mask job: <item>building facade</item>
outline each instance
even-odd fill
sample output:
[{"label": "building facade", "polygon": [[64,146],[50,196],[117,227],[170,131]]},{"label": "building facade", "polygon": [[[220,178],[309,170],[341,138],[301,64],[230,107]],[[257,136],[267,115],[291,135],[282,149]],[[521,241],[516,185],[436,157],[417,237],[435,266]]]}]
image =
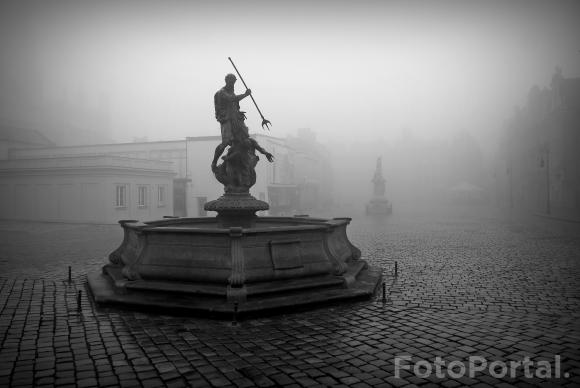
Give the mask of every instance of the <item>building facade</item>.
[{"label": "building facade", "polygon": [[334,196],[335,192],[334,169],[332,168],[331,155],[328,149],[317,140],[315,132],[308,128],[302,128],[297,131],[296,136],[289,136],[285,139],[288,146],[293,152],[290,164],[291,181],[295,182],[297,196],[296,201],[297,211],[301,213],[308,213],[327,210],[336,204]]},{"label": "building facade", "polygon": [[26,159],[13,159],[0,161],[0,218],[10,220],[93,223],[115,223],[122,219],[134,219],[141,220],[158,219],[173,214],[173,182],[174,173],[170,162],[137,159],[108,155],[79,155],[75,156],[41,157]]},{"label": "building facade", "polygon": [[8,151],[8,159],[27,159],[57,157],[67,157],[96,156],[103,155],[156,161],[169,162],[170,167],[174,174],[171,188],[173,209],[171,213],[166,215],[187,216],[187,203],[186,186],[187,180],[186,161],[187,157],[185,141],[180,140],[174,141],[140,142],[103,144],[72,146],[48,147],[22,148],[18,147]]},{"label": "building facade", "polygon": [[[114,223],[121,219],[137,219],[143,221],[169,216],[195,217],[214,216],[204,210],[205,203],[223,196],[223,187],[213,176],[210,166],[215,148],[221,141],[220,135],[199,137],[189,137],[184,140],[71,146],[16,146],[6,150],[7,157],[0,164],[0,198],[3,202],[0,212],[0,219],[78,222]],[[259,215],[291,215],[319,209],[323,189],[328,189],[331,176],[322,166],[330,164],[324,155],[305,148],[297,141],[258,134],[252,134],[260,145],[275,156],[271,164],[262,155],[256,167],[257,181],[250,191],[255,197],[269,203],[271,209]]]},{"label": "building facade", "polygon": [[505,124],[505,132],[499,150],[495,169],[496,191],[496,202],[500,206],[532,213],[567,219],[580,220],[580,151],[580,85],[580,78],[564,78],[560,70],[556,70],[549,87],[543,89],[537,86],[531,87],[526,105],[521,109],[517,109]]}]

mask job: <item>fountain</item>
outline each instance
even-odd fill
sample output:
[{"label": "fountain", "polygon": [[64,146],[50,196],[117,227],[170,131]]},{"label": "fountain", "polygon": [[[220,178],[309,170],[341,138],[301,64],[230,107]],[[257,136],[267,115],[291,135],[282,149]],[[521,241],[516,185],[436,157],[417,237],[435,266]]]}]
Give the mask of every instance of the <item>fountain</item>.
[{"label": "fountain", "polygon": [[[361,253],[347,238],[347,228],[351,218],[324,219],[305,216],[285,217],[257,217],[255,212],[269,209],[268,203],[256,199],[248,191],[256,182],[255,166],[259,159],[256,150],[272,162],[274,157],[249,136],[237,103],[245,94],[237,96],[232,92],[227,103],[230,117],[225,123],[221,120],[223,141],[216,150],[212,170],[217,180],[224,185],[224,196],[205,204],[205,210],[218,212],[216,217],[174,218],[145,222],[134,220],[119,220],[125,236],[119,247],[109,255],[109,263],[104,266],[101,272],[88,274],[88,283],[97,304],[119,304],[148,308],[157,308],[209,314],[250,314],[263,312],[372,296],[381,280],[381,271],[368,265],[361,257]],[[216,93],[216,117],[219,117],[219,94],[223,89]],[[216,162],[228,145],[228,150],[220,165]]]}]

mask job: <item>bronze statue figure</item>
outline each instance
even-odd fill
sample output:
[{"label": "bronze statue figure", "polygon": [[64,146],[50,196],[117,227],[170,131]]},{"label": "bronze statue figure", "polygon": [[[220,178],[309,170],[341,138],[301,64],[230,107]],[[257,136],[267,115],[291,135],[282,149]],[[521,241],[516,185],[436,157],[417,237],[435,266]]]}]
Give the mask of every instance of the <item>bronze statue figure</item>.
[{"label": "bronze statue figure", "polygon": [[224,162],[212,169],[217,180],[224,185],[226,193],[237,192],[248,192],[250,187],[254,185],[256,181],[255,167],[259,159],[255,151],[262,153],[271,163],[273,160],[273,155],[261,147],[255,139],[248,137],[240,141],[234,141],[225,156],[222,157]]},{"label": "bronze statue figure", "polygon": [[214,156],[212,163],[212,171],[217,163],[218,159],[224,151],[227,146],[232,144],[234,138],[240,139],[248,136],[248,129],[244,122],[245,118],[245,112],[240,111],[239,101],[251,94],[251,90],[247,89],[245,93],[238,95],[235,94],[234,87],[236,80],[235,75],[230,73],[225,76],[225,86],[216,92],[214,96],[215,117],[220,124],[222,141],[215,149]]},{"label": "bronze statue figure", "polygon": [[[215,115],[221,126],[221,143],[216,147],[211,167],[216,179],[225,186],[225,193],[248,193],[250,187],[254,185],[256,181],[255,167],[259,158],[256,154],[256,150],[265,155],[268,161],[272,162],[274,158],[272,154],[261,147],[256,140],[250,137],[248,128],[245,123],[245,112],[240,111],[239,101],[252,94],[249,88],[244,94],[236,95],[234,91],[234,85],[237,79],[234,74],[227,74],[225,78],[226,85],[214,94]],[[223,162],[218,166],[217,161],[229,145],[228,152],[222,158]]]}]

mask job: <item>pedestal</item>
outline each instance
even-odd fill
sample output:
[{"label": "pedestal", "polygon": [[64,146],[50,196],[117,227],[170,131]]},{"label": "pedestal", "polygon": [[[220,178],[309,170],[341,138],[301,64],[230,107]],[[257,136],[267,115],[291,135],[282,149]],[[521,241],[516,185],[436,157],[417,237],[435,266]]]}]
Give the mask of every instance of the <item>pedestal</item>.
[{"label": "pedestal", "polygon": [[206,203],[203,208],[207,211],[216,211],[218,214],[216,218],[220,227],[226,228],[233,227],[242,227],[249,228],[254,226],[257,215],[255,213],[258,211],[269,210],[269,205],[265,202],[257,199],[248,193],[227,193],[218,199]]}]

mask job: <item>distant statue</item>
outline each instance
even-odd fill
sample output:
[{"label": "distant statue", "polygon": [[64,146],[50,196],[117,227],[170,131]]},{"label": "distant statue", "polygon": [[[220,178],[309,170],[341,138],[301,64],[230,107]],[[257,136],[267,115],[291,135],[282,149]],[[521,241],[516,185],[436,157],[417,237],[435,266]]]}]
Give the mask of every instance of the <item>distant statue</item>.
[{"label": "distant statue", "polygon": [[387,215],[392,213],[392,205],[389,200],[385,196],[386,189],[385,185],[386,181],[383,176],[382,167],[382,161],[381,157],[378,157],[374,174],[372,181],[374,185],[373,192],[373,197],[366,206],[366,215]]},{"label": "distant statue", "polygon": [[385,185],[386,181],[383,176],[382,169],[382,158],[380,157],[377,159],[375,172],[372,181],[374,185],[374,196],[379,197],[385,197],[386,186]]},{"label": "distant statue", "polygon": [[[234,89],[236,78],[232,73],[225,76],[226,85],[214,95],[214,99],[216,119],[221,123],[221,129],[222,141],[216,148],[211,166],[213,172],[217,180],[224,185],[226,193],[248,193],[250,187],[254,185],[256,181],[255,167],[259,159],[255,151],[264,155],[269,162],[273,162],[273,155],[260,146],[257,141],[249,136],[248,129],[244,122],[245,114],[239,110],[239,101],[252,93],[249,89],[243,94],[235,96]],[[228,152],[222,158],[223,162],[218,165],[218,160],[228,146]]]}]

